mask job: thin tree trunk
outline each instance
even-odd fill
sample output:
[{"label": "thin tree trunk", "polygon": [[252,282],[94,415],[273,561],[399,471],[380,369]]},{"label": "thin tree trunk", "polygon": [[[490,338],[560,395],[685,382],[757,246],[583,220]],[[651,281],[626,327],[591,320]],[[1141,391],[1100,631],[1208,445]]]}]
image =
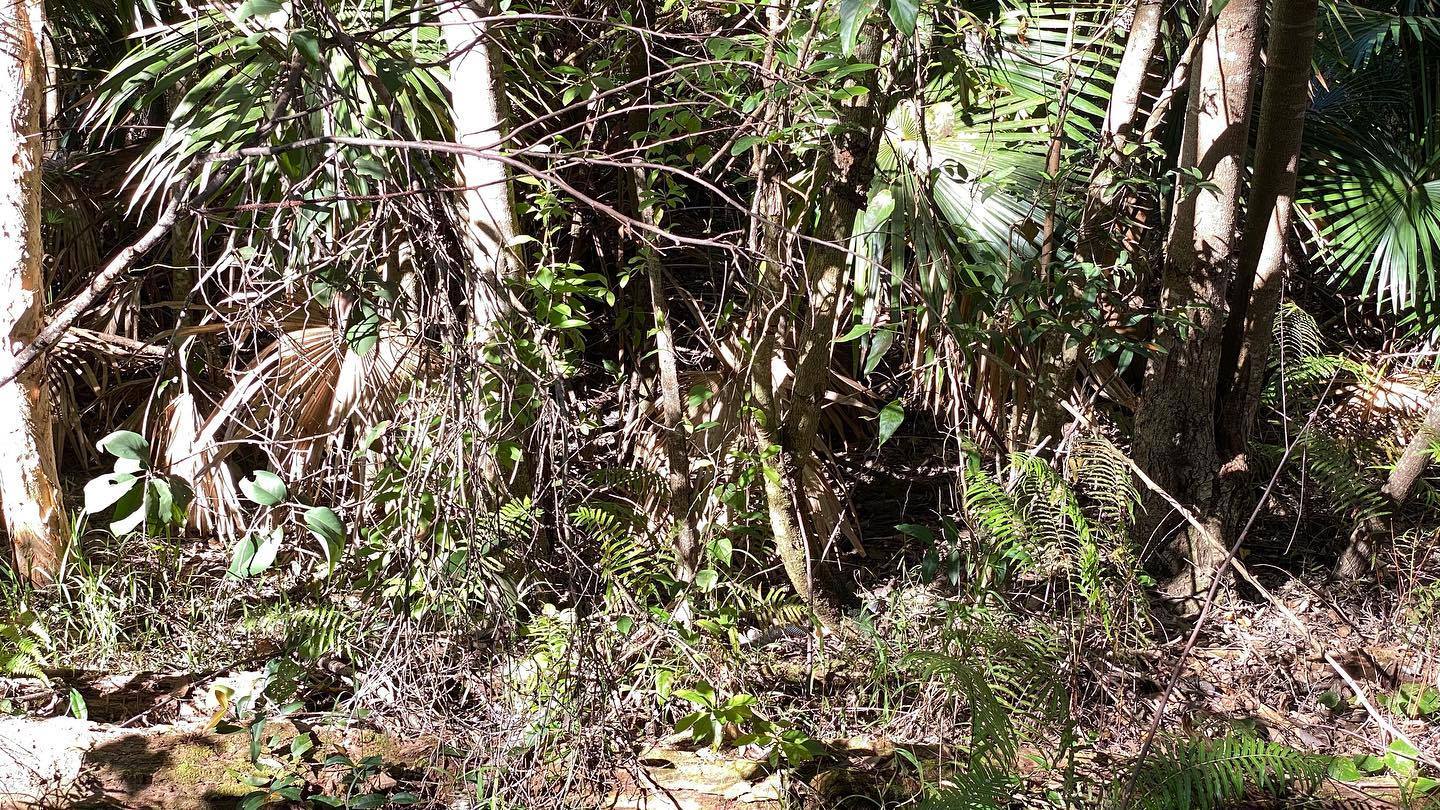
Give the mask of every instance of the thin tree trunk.
[{"label": "thin tree trunk", "polygon": [[[669,303],[664,287],[663,270],[660,253],[642,237],[639,250],[648,281],[661,393],[661,427],[667,463],[667,480],[670,498],[669,513],[675,525],[673,542],[677,579],[686,582],[693,580],[699,566],[700,550],[695,525],[695,508],[690,457],[690,443],[685,421],[684,401],[681,390]],[[660,225],[660,212],[653,199],[644,167],[630,168],[633,201],[637,218],[653,226]],[[636,80],[647,79],[651,75],[650,56],[642,40],[632,51],[632,75]],[[647,129],[648,115],[638,99],[629,116],[628,129],[632,136],[642,135]],[[651,2],[641,2],[641,24],[650,25],[654,20]]]},{"label": "thin tree trunk", "polygon": [[[1160,42],[1164,9],[1163,0],[1140,0],[1136,7],[1100,134],[1099,158],[1087,190],[1087,198],[1077,232],[1076,249],[1078,259],[1107,267],[1115,258],[1114,240],[1109,228],[1118,208],[1116,192],[1110,186],[1127,163],[1124,147],[1135,127],[1140,104]],[[1030,442],[1034,445],[1047,438],[1055,438],[1066,415],[1061,401],[1070,391],[1081,348],[1072,344],[1064,333],[1046,341],[1036,419]],[[1053,205],[1047,213],[1041,272],[1043,279],[1053,257]],[[1060,126],[1056,126],[1047,158],[1047,170],[1052,177],[1058,175]]]},{"label": "thin tree trunk", "polygon": [[[1164,588],[1170,595],[1188,600],[1208,587],[1224,554],[1225,511],[1218,499],[1220,467],[1215,439],[1215,403],[1226,302],[1226,285],[1238,260],[1237,228],[1254,77],[1257,68],[1260,20],[1264,4],[1258,0],[1230,0],[1202,45],[1199,68],[1193,73],[1178,167],[1198,170],[1200,184],[1184,178],[1177,190],[1162,279],[1161,309],[1165,319],[1156,337],[1162,352],[1150,362],[1135,425],[1134,453],[1138,464],[1205,525],[1204,533],[1176,519],[1168,505],[1156,495],[1147,500],[1145,518],[1138,527],[1144,540],[1165,542],[1169,564],[1180,572]],[[1174,540],[1163,539],[1173,530]]]},{"label": "thin tree trunk", "polygon": [[[1382,491],[1396,507],[1405,504],[1412,497],[1415,486],[1435,456],[1436,448],[1440,446],[1440,390],[1432,394],[1433,402],[1424,419],[1392,470]],[[1357,526],[1346,548],[1337,562],[1335,570],[1336,576],[1343,580],[1355,579],[1370,571],[1379,540],[1384,532],[1383,522],[1377,518],[1371,518]]]},{"label": "thin tree trunk", "polygon": [[1434,402],[1421,425],[1409,443],[1389,476],[1383,491],[1396,505],[1406,503],[1413,493],[1415,485],[1434,456],[1434,449],[1440,441],[1440,391],[1433,395]]},{"label": "thin tree trunk", "polygon": [[[471,319],[476,339],[483,342],[495,337],[495,326],[503,313],[506,283],[523,270],[515,242],[520,232],[508,173],[503,163],[465,154],[458,161],[463,191],[463,210],[476,278],[470,292]],[[460,0],[449,5],[439,16],[450,55],[450,82],[456,142],[464,146],[493,150],[506,135],[508,111],[502,83],[502,56],[491,42],[482,19],[490,14],[488,0],[477,3]]]},{"label": "thin tree trunk", "polygon": [[0,501],[18,572],[37,583],[50,582],[58,571],[70,535],[58,483],[44,357],[20,367],[20,356],[41,331],[45,299],[41,213],[42,111],[45,73],[40,49],[45,27],[41,0],[5,0],[0,10],[0,376],[8,380],[0,385]]},{"label": "thin tree trunk", "polygon": [[1273,322],[1280,300],[1288,254],[1299,155],[1313,69],[1311,58],[1316,35],[1317,0],[1275,0],[1271,13],[1265,63],[1265,80],[1240,262],[1228,293],[1229,313],[1222,346],[1219,385],[1221,458],[1236,468],[1244,468],[1248,437],[1258,410],[1261,387],[1273,340]]}]

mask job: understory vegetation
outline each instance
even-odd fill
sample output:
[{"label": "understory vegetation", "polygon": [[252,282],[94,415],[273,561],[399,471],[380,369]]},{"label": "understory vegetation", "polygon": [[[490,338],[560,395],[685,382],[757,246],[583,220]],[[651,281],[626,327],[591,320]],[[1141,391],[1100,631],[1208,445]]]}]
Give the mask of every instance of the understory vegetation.
[{"label": "understory vegetation", "polygon": [[0,0],[0,507],[7,552],[0,568],[0,771],[38,773],[27,739],[93,733],[70,780],[0,774],[0,802],[84,806],[1021,808],[1426,807],[1440,793],[1440,292],[1440,6],[1433,0],[1026,1],[1022,0]]}]

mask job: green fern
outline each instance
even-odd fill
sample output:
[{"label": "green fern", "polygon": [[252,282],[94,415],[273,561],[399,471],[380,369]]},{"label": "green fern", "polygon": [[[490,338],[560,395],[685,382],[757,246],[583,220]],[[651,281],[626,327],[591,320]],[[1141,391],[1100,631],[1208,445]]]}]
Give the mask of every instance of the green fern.
[{"label": "green fern", "polygon": [[[1134,796],[1129,806],[1153,810],[1205,810],[1223,807],[1242,800],[1253,792],[1275,797],[1302,796],[1313,792],[1325,778],[1328,766],[1327,758],[1302,753],[1283,745],[1241,735],[1231,735],[1220,739],[1189,738],[1176,740],[1149,758],[1134,776]],[[1120,784],[1117,795],[1123,805],[1124,787]]]},{"label": "green fern", "polygon": [[631,508],[615,502],[603,501],[589,506],[579,507],[570,514],[574,523],[589,534],[599,549],[599,572],[606,590],[607,599],[614,600],[627,597],[642,605],[654,601],[658,595],[658,587],[669,563],[647,536],[644,522]]},{"label": "green fern", "polygon": [[48,679],[42,669],[45,664],[41,645],[48,645],[49,639],[35,613],[26,611],[0,624],[0,672],[7,676],[33,677],[48,683]]},{"label": "green fern", "polygon": [[359,639],[360,626],[349,613],[334,607],[323,606],[296,610],[285,618],[287,645],[302,656],[311,659],[317,659],[327,655],[347,652],[353,648]]},{"label": "green fern", "polygon": [[944,781],[945,787],[925,799],[919,806],[920,810],[994,810],[1008,805],[1013,789],[1019,780],[1006,770],[980,766],[970,768],[964,772],[948,776]]},{"label": "green fern", "polygon": [[1362,522],[1383,517],[1390,512],[1389,501],[1381,492],[1377,483],[1370,480],[1356,464],[1354,451],[1328,433],[1309,429],[1296,437],[1308,478],[1323,492],[1326,509],[1337,516]]}]

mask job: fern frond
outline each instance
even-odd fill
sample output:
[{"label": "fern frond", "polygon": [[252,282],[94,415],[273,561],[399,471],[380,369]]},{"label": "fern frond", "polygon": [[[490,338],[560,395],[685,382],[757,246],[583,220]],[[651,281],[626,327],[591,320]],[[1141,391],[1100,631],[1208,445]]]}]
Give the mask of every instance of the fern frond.
[{"label": "fern frond", "polygon": [[1275,797],[1303,795],[1313,792],[1326,776],[1328,764],[1325,758],[1303,753],[1283,745],[1241,735],[1233,735],[1218,739],[1189,738],[1175,741],[1144,763],[1135,779],[1134,806],[1154,810],[1206,810],[1223,807],[1243,799],[1252,791]]}]

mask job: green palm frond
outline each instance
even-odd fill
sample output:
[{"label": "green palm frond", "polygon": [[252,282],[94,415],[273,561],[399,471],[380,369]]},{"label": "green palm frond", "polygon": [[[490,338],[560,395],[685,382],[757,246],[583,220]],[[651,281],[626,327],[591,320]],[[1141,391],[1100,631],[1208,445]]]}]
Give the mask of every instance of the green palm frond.
[{"label": "green palm frond", "polygon": [[1363,67],[1386,52],[1410,43],[1440,43],[1440,8],[1428,0],[1398,4],[1400,8],[1384,9],[1371,8],[1354,2],[1331,2],[1323,5],[1323,33],[1318,41],[1324,49],[1333,52],[1353,67]]},{"label": "green palm frond", "polygon": [[1228,806],[1245,798],[1252,791],[1275,797],[1302,796],[1313,792],[1325,778],[1328,766],[1327,758],[1305,754],[1283,745],[1241,735],[1232,735],[1218,739],[1193,738],[1176,740],[1149,758],[1136,776],[1134,801],[1129,805],[1147,810],[1206,810]]},{"label": "green palm frond", "polygon": [[1399,313],[1417,307],[1430,308],[1436,300],[1436,277],[1440,262],[1440,132],[1426,131],[1414,138],[1361,134],[1323,125],[1311,140],[1311,158],[1298,202],[1320,259],[1340,281],[1355,284],[1389,310]]},{"label": "green palm frond", "polygon": [[1023,98],[1053,114],[1059,102],[1061,90],[1068,85],[1065,134],[1083,145],[1094,138],[1103,120],[1123,50],[1126,31],[1119,23],[1121,6],[1111,3],[1047,4],[1018,3],[1002,11],[999,20],[999,53],[990,63],[990,78],[1017,98]]},{"label": "green palm frond", "polygon": [[[144,29],[133,35],[134,48],[100,80],[85,122],[100,139],[134,123],[138,112],[159,105],[168,110],[168,123],[126,174],[134,206],[147,205],[182,181],[200,156],[254,145],[255,132],[275,114],[276,98],[290,96],[289,108],[273,127],[269,142],[282,143],[320,136],[391,138],[447,138],[449,101],[435,70],[423,66],[444,54],[436,27],[419,27],[413,37],[322,51],[320,37],[334,35],[332,20],[285,12],[245,14],[254,7],[247,3],[238,10],[207,10],[173,24]],[[342,146],[328,155],[316,150],[300,150],[253,162],[234,178],[244,178],[246,189],[266,199],[360,196],[377,180],[407,175],[407,157]],[[296,217],[302,227],[325,229],[332,215],[342,220],[362,216],[370,207],[342,201],[323,205],[325,216],[301,208]],[[366,14],[362,3],[339,21],[345,25],[363,25],[379,8]]]}]

